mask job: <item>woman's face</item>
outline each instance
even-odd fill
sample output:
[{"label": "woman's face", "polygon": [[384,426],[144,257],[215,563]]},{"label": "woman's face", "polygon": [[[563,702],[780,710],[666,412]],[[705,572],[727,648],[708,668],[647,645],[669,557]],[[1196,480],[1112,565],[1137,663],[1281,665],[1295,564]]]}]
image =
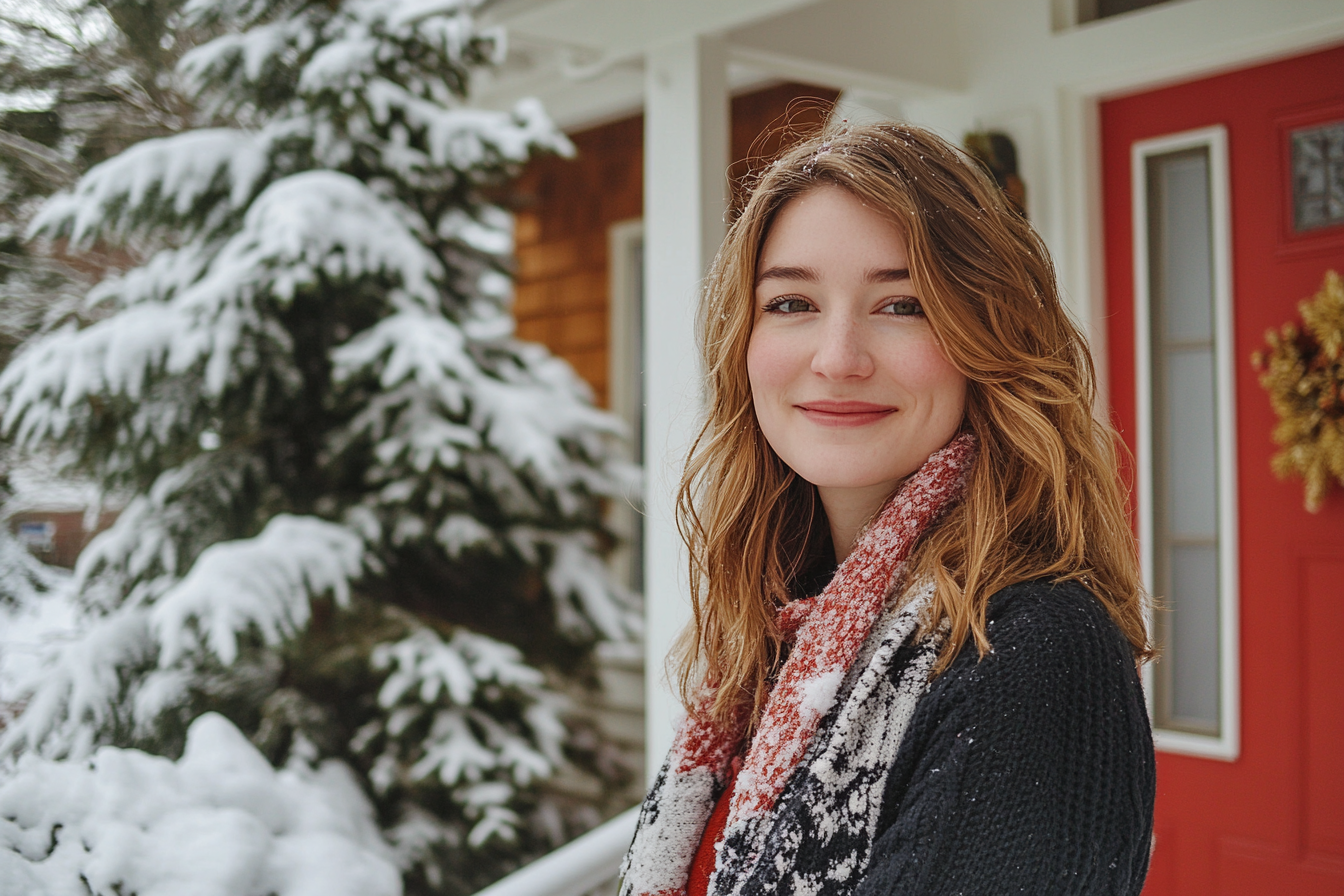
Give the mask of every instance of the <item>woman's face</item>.
[{"label": "woman's face", "polygon": [[777,214],[762,248],[755,291],[755,320],[746,358],[757,420],[772,449],[801,477],[819,487],[824,501],[838,490],[863,490],[879,502],[958,432],[963,416],[967,380],[946,358],[933,333],[909,274],[905,237],[895,225],[840,187],[822,186],[789,201]]}]

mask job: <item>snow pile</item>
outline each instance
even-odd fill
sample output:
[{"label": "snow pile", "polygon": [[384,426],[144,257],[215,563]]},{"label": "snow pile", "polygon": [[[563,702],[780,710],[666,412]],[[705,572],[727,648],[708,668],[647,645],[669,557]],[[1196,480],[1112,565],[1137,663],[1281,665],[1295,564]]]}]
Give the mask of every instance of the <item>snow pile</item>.
[{"label": "snow pile", "polygon": [[297,761],[277,771],[224,716],[209,713],[191,723],[183,756],[177,761],[129,749],[102,747],[86,762],[56,762],[25,755],[14,773],[0,784],[0,893],[171,896],[186,893],[214,896],[399,896],[402,892],[401,873],[374,822],[372,808],[347,766],[330,759],[313,768]]}]

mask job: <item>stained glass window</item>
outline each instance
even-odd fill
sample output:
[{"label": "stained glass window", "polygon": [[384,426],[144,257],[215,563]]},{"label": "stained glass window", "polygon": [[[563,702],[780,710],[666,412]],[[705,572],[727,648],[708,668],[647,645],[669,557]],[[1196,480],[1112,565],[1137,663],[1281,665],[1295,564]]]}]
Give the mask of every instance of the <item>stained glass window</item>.
[{"label": "stained glass window", "polygon": [[1290,133],[1292,166],[1294,222],[1294,230],[1302,232],[1344,223],[1344,120],[1307,129],[1298,130]]}]

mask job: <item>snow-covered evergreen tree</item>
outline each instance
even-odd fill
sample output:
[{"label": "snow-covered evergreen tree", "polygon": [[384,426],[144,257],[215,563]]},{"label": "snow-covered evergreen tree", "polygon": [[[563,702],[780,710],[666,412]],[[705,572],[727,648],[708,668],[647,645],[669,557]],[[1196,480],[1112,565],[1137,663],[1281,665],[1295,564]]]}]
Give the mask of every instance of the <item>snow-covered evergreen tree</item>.
[{"label": "snow-covered evergreen tree", "polygon": [[[464,105],[471,70],[501,57],[504,37],[473,23],[474,0],[194,0],[183,9],[183,27],[218,35],[183,55],[176,70],[204,126],[141,142],[95,167],[37,214],[31,234],[78,248],[125,247],[143,262],[98,283],[86,296],[90,314],[28,341],[0,375],[0,430],[21,450],[58,450],[73,470],[134,496],[117,521],[82,553],[71,584],[86,615],[79,636],[60,645],[26,695],[26,708],[0,735],[0,747],[34,775],[44,762],[148,753],[175,757],[190,749],[196,719],[237,726],[276,766],[319,768],[338,760],[357,772],[410,888],[468,892],[555,835],[558,814],[534,788],[565,762],[566,730],[544,671],[576,673],[594,641],[629,638],[638,628],[637,602],[605,575],[600,502],[628,494],[634,477],[609,448],[619,429],[565,363],[511,336],[508,215],[491,200],[530,153],[570,148],[534,102],[501,114]],[[33,812],[26,822],[0,822],[0,846],[16,851],[34,874],[57,873],[52,846],[79,825]],[[62,847],[60,868],[99,868],[96,844]]]}]

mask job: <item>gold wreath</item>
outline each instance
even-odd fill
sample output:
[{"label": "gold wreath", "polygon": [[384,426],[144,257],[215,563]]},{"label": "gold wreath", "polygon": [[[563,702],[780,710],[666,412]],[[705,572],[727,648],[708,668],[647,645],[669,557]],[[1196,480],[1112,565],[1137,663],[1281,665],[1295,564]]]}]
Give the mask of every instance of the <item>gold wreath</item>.
[{"label": "gold wreath", "polygon": [[1271,458],[1271,469],[1281,480],[1296,475],[1304,480],[1304,505],[1313,513],[1320,510],[1332,480],[1344,486],[1344,283],[1337,272],[1329,270],[1317,295],[1298,304],[1303,327],[1290,322],[1283,324],[1279,331],[1266,331],[1267,351],[1254,352],[1251,361],[1261,374],[1259,381],[1269,394],[1271,406],[1279,419],[1272,433],[1273,441],[1282,448]]}]

